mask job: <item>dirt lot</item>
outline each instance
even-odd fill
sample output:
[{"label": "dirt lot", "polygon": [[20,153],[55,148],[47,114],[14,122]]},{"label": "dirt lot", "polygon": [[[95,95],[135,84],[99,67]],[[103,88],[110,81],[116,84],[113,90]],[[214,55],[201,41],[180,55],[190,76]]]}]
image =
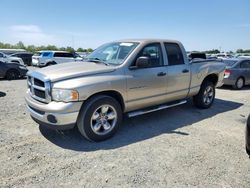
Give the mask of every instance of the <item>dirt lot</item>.
[{"label": "dirt lot", "polygon": [[0,187],[60,187],[79,186],[88,188],[105,187],[213,187],[250,187],[250,161],[245,153],[244,140],[244,132],[247,116],[250,112],[250,86],[241,91],[235,91],[228,88],[217,89],[217,96],[213,108],[206,110],[200,110],[193,107],[191,102],[185,105],[129,119],[125,118],[121,130],[111,139],[101,143],[91,143],[83,139],[76,129],[62,132],[57,132],[46,129],[33,122],[26,111],[24,99],[26,88],[26,80],[6,81],[0,79],[0,162],[1,166],[0,175]]}]

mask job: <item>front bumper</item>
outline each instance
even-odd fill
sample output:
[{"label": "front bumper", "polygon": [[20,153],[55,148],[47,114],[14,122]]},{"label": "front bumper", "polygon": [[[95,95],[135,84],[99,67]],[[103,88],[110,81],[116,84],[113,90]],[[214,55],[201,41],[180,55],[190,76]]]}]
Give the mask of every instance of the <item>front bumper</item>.
[{"label": "front bumper", "polygon": [[28,71],[28,69],[24,70],[26,69],[19,69],[19,72],[21,77],[26,76],[26,75]]},{"label": "front bumper", "polygon": [[72,128],[75,126],[79,112],[81,108],[83,102],[72,102],[68,103],[60,102],[55,102],[53,101],[47,104],[43,103],[42,103],[32,98],[28,92],[27,92],[25,97],[27,109],[34,120],[38,123],[46,126],[53,129],[67,129]]},{"label": "front bumper", "polygon": [[246,134],[245,132],[246,136],[245,134],[246,149],[247,154],[250,156],[250,113],[247,121],[246,130]]}]

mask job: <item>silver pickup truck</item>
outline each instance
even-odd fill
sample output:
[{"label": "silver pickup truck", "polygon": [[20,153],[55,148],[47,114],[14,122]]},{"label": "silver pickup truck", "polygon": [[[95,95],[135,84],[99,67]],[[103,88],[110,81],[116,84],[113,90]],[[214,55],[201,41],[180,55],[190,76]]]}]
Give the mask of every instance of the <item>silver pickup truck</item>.
[{"label": "silver pickup truck", "polygon": [[98,48],[86,58],[84,62],[78,62],[51,66],[28,73],[28,90],[26,96],[27,107],[33,119],[41,125],[45,125],[57,129],[67,129],[72,128],[76,125],[83,136],[92,141],[101,141],[111,137],[118,129],[121,124],[123,113],[131,117],[179,105],[184,104],[188,98],[193,97],[194,105],[200,108],[209,108],[213,103],[215,95],[215,87],[222,85],[224,74],[225,64],[211,60],[188,60],[185,49],[179,41],[147,39],[149,40],[126,40],[113,42],[105,44]]}]

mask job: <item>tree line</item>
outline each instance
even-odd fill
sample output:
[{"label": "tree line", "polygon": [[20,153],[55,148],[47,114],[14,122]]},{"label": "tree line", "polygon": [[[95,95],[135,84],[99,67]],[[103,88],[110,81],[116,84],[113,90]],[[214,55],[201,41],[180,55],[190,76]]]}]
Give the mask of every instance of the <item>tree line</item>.
[{"label": "tree line", "polygon": [[[67,47],[58,47],[54,45],[41,46],[29,45],[26,46],[22,41],[17,42],[19,43],[13,45],[8,43],[4,43],[0,42],[0,49],[25,49],[26,51],[33,52],[44,50],[62,51],[77,52],[91,52],[94,50],[91,48],[81,48],[75,49],[69,46]],[[213,50],[204,51],[202,52],[209,54],[216,54],[220,53],[220,50],[216,49],[211,49]],[[236,50],[236,53],[250,53],[250,50],[247,50],[240,49]],[[233,53],[231,50],[229,53]]]},{"label": "tree line", "polygon": [[91,48],[81,48],[75,49],[69,46],[67,47],[58,47],[54,45],[48,45],[46,46],[42,45],[43,46],[28,45],[26,47],[22,41],[17,42],[19,43],[13,45],[13,44],[6,43],[0,42],[0,49],[23,49],[30,52],[34,52],[44,50],[62,51],[75,52],[91,52],[94,50]]}]

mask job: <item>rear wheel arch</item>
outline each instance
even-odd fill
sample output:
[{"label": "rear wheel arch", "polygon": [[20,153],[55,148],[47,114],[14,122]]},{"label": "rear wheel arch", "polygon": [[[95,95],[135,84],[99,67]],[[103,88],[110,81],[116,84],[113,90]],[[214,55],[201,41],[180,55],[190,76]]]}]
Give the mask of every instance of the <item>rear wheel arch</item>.
[{"label": "rear wheel arch", "polygon": [[209,75],[205,77],[202,83],[204,83],[206,81],[210,81],[211,82],[216,86],[218,82],[218,75],[216,74],[209,74]]},{"label": "rear wheel arch", "polygon": [[245,84],[245,77],[244,76],[240,76],[236,79],[242,78]]}]

